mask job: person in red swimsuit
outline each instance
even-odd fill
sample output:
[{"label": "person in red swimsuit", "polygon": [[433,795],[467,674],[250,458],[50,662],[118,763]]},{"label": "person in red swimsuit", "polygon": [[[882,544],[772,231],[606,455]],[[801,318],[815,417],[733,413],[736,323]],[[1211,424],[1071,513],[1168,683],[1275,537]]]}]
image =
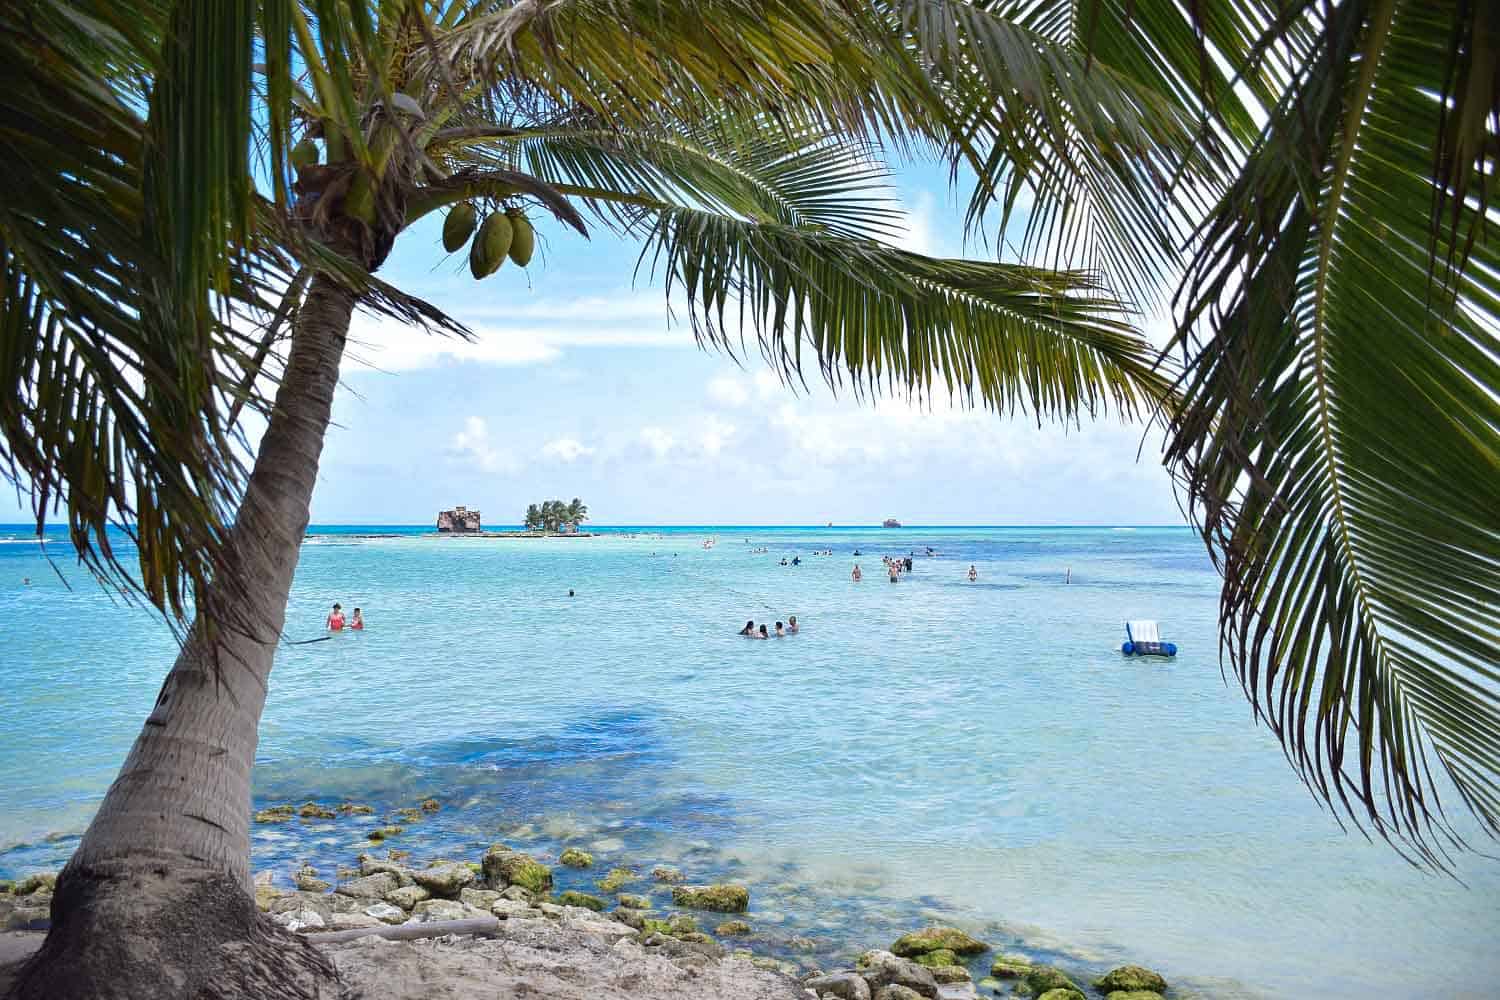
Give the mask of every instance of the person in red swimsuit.
[{"label": "person in red swimsuit", "polygon": [[360,608],[356,607],[353,611],[352,619],[350,622],[350,628],[354,630],[364,630],[364,624]]},{"label": "person in red swimsuit", "polygon": [[327,622],[328,629],[332,631],[342,631],[346,622],[339,603],[335,603],[329,616]]}]

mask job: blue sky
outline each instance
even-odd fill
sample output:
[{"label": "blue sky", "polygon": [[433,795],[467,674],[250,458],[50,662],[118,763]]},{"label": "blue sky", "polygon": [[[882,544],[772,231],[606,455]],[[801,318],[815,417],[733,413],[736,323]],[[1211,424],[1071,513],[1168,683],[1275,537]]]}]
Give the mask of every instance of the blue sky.
[{"label": "blue sky", "polygon": [[[1140,428],[1121,424],[1115,416],[1069,428],[939,406],[922,412],[901,400],[859,401],[815,383],[807,393],[784,388],[753,353],[740,368],[729,357],[697,349],[679,303],[672,323],[661,285],[635,276],[638,248],[597,229],[589,241],[539,220],[539,251],[527,271],[509,264],[481,283],[470,279],[464,253],[443,256],[434,218],[403,234],[380,276],[439,305],[477,332],[474,344],[440,338],[361,314],[355,320],[311,514],[318,523],[424,523],[454,503],[479,508],[490,526],[518,522],[529,501],[580,496],[600,523],[869,524],[888,516],[923,524],[1177,524],[1182,520],[1159,456],[1159,437]],[[962,255],[961,220],[940,167],[903,168],[895,179],[909,218],[908,248],[945,257]],[[12,495],[2,495],[0,521],[26,520]]]}]

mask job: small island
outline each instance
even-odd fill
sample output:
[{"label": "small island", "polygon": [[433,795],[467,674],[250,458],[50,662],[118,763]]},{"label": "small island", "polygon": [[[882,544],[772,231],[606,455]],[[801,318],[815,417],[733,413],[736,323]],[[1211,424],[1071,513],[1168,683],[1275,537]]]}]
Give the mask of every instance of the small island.
[{"label": "small island", "polygon": [[528,532],[540,532],[544,534],[578,534],[581,523],[589,517],[587,505],[576,497],[570,502],[551,500],[530,504],[525,513],[524,526]]}]

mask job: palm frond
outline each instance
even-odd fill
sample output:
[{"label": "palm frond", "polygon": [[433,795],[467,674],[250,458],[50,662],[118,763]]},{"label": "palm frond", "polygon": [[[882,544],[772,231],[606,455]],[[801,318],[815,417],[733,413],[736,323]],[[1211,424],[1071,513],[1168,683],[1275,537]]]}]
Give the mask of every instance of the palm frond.
[{"label": "palm frond", "polygon": [[[900,235],[903,217],[888,185],[888,175],[871,151],[831,132],[785,133],[761,116],[745,121],[722,121],[696,129],[608,129],[581,126],[519,131],[455,151],[454,161],[485,160],[516,166],[548,184],[637,193],[646,198],[676,204],[695,204],[742,218],[818,230],[853,238],[891,239]],[[617,203],[595,200],[593,205],[607,221],[626,229],[635,216],[611,210]]]},{"label": "palm frond", "polygon": [[701,343],[735,353],[743,348],[742,331],[754,331],[762,355],[787,378],[804,379],[806,366],[816,365],[832,388],[848,385],[858,394],[893,392],[932,402],[941,392],[966,405],[982,404],[999,412],[1028,411],[1040,419],[1075,420],[1113,407],[1126,418],[1154,411],[1170,382],[1156,368],[1157,352],[1121,319],[1121,306],[1082,273],[1048,271],[1006,264],[934,259],[868,241],[731,218],[689,208],[666,208],[656,215],[643,256],[665,276],[669,298],[678,289],[685,295],[693,329]]},{"label": "palm frond", "polygon": [[[1221,644],[1244,689],[1314,794],[1427,863],[1441,865],[1459,837],[1444,811],[1440,793],[1454,791],[1491,835],[1500,833],[1500,529],[1500,354],[1497,350],[1500,254],[1484,234],[1493,223],[1480,197],[1451,198],[1451,189],[1482,190],[1495,159],[1467,140],[1465,164],[1433,163],[1446,122],[1443,95],[1455,35],[1475,48],[1457,57],[1471,66],[1495,66],[1496,34],[1461,30],[1474,7],[1386,0],[1340,4],[1315,21],[1319,44],[1268,123],[1243,172],[1210,217],[1185,287],[1181,347],[1193,357],[1168,451],[1224,578]],[[1495,149],[1500,80],[1476,75],[1461,86],[1490,110],[1483,146]]]},{"label": "palm frond", "polygon": [[[143,4],[135,23],[115,27],[113,5],[81,6],[37,0],[0,10],[0,146],[0,182],[8,194],[0,208],[0,468],[31,497],[39,530],[56,507],[65,504],[71,539],[86,567],[120,584],[140,586],[154,603],[182,616],[190,589],[212,577],[226,515],[225,504],[241,474],[233,452],[210,417],[223,373],[236,371],[245,356],[241,340],[225,320],[230,309],[258,304],[266,282],[254,267],[224,268],[224,238],[234,209],[207,189],[216,179],[206,174],[191,197],[157,182],[147,209],[147,163],[159,170],[164,151],[132,108],[141,77],[156,71],[154,52],[140,50],[141,38],[155,40],[149,17],[162,12]],[[221,233],[200,259],[186,259],[146,224],[182,210]],[[140,547],[134,572],[117,557],[107,529],[113,521],[128,529]],[[195,304],[168,299],[167,289],[191,290]],[[178,204],[180,197],[202,198],[195,207]],[[211,283],[223,308],[210,305]],[[234,200],[232,184],[219,191]]]}]

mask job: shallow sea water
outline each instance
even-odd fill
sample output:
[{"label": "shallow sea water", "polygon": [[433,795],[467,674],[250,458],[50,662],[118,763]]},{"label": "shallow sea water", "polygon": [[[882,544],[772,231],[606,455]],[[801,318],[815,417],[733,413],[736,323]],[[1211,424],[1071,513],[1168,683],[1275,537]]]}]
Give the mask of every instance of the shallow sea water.
[{"label": "shallow sea water", "polygon": [[[319,529],[304,548],[288,617],[288,639],[317,638],[331,602],[365,608],[368,631],[281,650],[261,731],[255,803],[356,800],[386,812],[434,795],[445,808],[388,845],[471,859],[496,840],[548,854],[574,843],[597,853],[599,871],[558,870],[560,888],[585,888],[612,863],[678,864],[695,880],[731,876],[750,882],[756,949],[823,966],[937,917],[1083,971],[1134,960],[1205,996],[1491,996],[1500,977],[1500,862],[1461,858],[1461,883],[1413,870],[1387,847],[1344,832],[1305,792],[1216,659],[1217,577],[1188,529],[640,529],[581,539],[523,540],[354,536],[388,529]],[[0,877],[62,864],[153,701],[174,649],[169,631],[148,612],[119,606],[65,563],[66,588],[22,529],[0,532]],[[351,862],[379,817],[255,827],[255,866],[287,873],[305,859],[326,871]],[[1181,652],[1174,662],[1125,660],[1118,651],[1124,618],[1154,617]],[[803,634],[764,643],[735,636],[740,625],[798,614]],[[894,587],[884,579],[879,554],[916,550],[915,572]]]}]

